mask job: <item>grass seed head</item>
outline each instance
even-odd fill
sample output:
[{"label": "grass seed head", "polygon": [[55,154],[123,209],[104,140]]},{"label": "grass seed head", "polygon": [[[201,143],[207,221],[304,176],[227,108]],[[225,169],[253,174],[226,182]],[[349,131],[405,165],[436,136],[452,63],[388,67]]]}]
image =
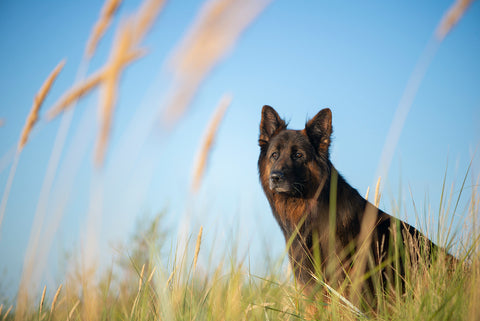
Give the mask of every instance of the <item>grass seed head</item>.
[{"label": "grass seed head", "polygon": [[436,33],[437,39],[442,40],[452,29],[459,21],[473,1],[474,0],[456,0],[455,2],[445,14],[438,27],[437,28]]},{"label": "grass seed head", "polygon": [[198,234],[196,243],[194,259],[194,268],[196,268],[198,257],[198,256],[200,249],[202,236],[203,230],[203,226],[201,226]]},{"label": "grass seed head", "polygon": [[213,145],[215,137],[217,133],[222,120],[230,104],[232,99],[231,95],[224,95],[221,100],[211,120],[206,132],[199,152],[196,160],[194,166],[192,185],[192,191],[194,192],[198,191],[203,176],[206,168],[207,161]]},{"label": "grass seed head", "polygon": [[55,68],[51,73],[43,84],[39,91],[35,96],[33,105],[29,114],[22,132],[18,148],[19,150],[23,149],[23,148],[27,141],[30,133],[34,126],[38,120],[38,116],[40,108],[44,101],[48,93],[56,78],[64,66],[65,64],[65,60],[62,60]]},{"label": "grass seed head", "polygon": [[379,204],[381,197],[380,189],[381,177],[379,177],[377,181],[377,182],[375,190],[374,200],[374,204],[377,208],[379,205]]},{"label": "grass seed head", "polygon": [[224,0],[210,0],[204,4],[186,35],[173,52],[169,63],[174,79],[173,84],[168,93],[163,118],[163,125],[171,129],[185,113],[202,82],[210,72],[225,56],[233,48],[243,32],[268,4],[271,0],[246,0],[242,1]]},{"label": "grass seed head", "polygon": [[93,29],[89,40],[86,49],[86,54],[88,58],[92,57],[94,53],[98,43],[106,31],[119,7],[122,1],[120,0],[106,0],[102,9],[99,19],[95,25]]},{"label": "grass seed head", "polygon": [[46,286],[44,286],[44,287],[41,298],[39,308],[39,320],[43,319],[42,318],[42,310],[44,302],[46,291]]},{"label": "grass seed head", "polygon": [[55,294],[52,302],[51,307],[50,313],[53,313],[55,306],[56,303],[58,299],[60,292],[62,288],[62,284],[61,283],[57,290]]},{"label": "grass seed head", "polygon": [[143,2],[135,17],[136,19],[134,36],[135,34],[135,39],[142,39],[149,30],[150,30],[153,23],[160,12],[164,6],[165,0],[148,0]]},{"label": "grass seed head", "polygon": [[72,88],[64,94],[62,98],[49,110],[46,117],[50,120],[54,118],[76,101],[80,99],[94,88],[100,84],[103,79],[103,70],[94,74],[89,77],[82,83]]}]

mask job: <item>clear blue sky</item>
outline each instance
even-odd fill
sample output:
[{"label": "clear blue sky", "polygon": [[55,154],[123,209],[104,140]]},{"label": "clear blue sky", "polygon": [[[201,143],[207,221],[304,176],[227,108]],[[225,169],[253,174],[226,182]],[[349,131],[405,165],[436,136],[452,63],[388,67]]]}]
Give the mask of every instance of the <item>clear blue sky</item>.
[{"label": "clear blue sky", "polygon": [[[259,185],[256,166],[258,129],[262,104],[269,104],[288,120],[292,128],[302,128],[306,120],[324,107],[332,108],[334,132],[331,160],[347,180],[363,194],[373,181],[387,132],[410,75],[451,1],[371,1],[359,2],[275,0],[245,32],[229,55],[217,66],[202,85],[188,113],[167,137],[153,131],[137,151],[134,141],[143,134],[142,119],[147,119],[159,109],[169,82],[165,61],[192,22],[202,1],[169,1],[144,43],[150,54],[127,68],[122,81],[106,165],[101,174],[92,168],[92,153],[96,129],[97,92],[88,96],[77,106],[60,167],[67,166],[69,151],[80,128],[80,142],[88,143],[87,155],[82,157],[67,206],[51,249],[45,280],[55,279],[60,252],[81,246],[81,235],[85,228],[90,195],[100,175],[104,182],[103,209],[99,227],[99,249],[104,261],[109,252],[109,244],[125,241],[138,218],[166,210],[165,226],[174,241],[181,216],[189,211],[193,235],[203,224],[206,250],[216,240],[225,240],[236,230],[241,237],[242,253],[249,253],[259,267],[262,263],[259,254],[266,245],[274,254],[282,251],[284,242]],[[387,180],[383,184],[382,208],[391,213],[394,209],[393,200],[405,202],[408,210],[411,206],[410,190],[419,208],[430,207],[433,215],[437,212],[443,177],[448,164],[447,185],[455,183],[454,192],[458,189],[468,164],[480,142],[480,4],[477,0],[441,44],[428,69],[406,120]],[[0,117],[6,122],[0,129],[0,194],[4,191],[11,163],[10,150],[15,147],[35,94],[49,73],[61,59],[66,58],[67,63],[49,95],[42,111],[46,111],[74,82],[88,37],[102,6],[102,1],[0,1]],[[12,291],[18,282],[37,204],[51,151],[60,122],[60,118],[50,122],[41,121],[21,155],[0,234],[0,285]],[[193,161],[206,126],[220,98],[227,92],[233,94],[233,101],[221,126],[201,192],[194,200],[188,195]],[[103,65],[114,34],[110,28],[90,66],[90,72]],[[47,223],[63,195],[59,168],[48,205]],[[137,1],[125,0],[112,28],[138,5]],[[478,154],[472,167],[475,179],[480,171]],[[409,211],[408,220],[414,224],[414,215]],[[84,115],[87,125],[80,127]],[[466,185],[472,185],[470,176]]]}]

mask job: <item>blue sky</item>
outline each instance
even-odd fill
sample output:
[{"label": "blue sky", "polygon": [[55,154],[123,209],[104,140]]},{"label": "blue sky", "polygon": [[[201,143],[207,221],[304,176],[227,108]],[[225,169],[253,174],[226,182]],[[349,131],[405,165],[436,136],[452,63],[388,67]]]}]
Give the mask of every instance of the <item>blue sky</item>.
[{"label": "blue sky", "polygon": [[[292,128],[300,128],[323,107],[333,110],[334,135],[331,156],[334,165],[361,194],[376,180],[375,175],[386,136],[409,78],[451,1],[342,2],[276,0],[250,25],[231,51],[205,80],[184,118],[168,135],[162,134],[161,121],[138,147],[135,143],[144,132],[142,124],[156,116],[170,81],[166,60],[185,34],[202,5],[202,1],[169,1],[143,44],[150,51],[146,57],[128,67],[122,78],[111,142],[104,167],[100,172],[91,165],[96,128],[97,93],[93,92],[80,102],[76,108],[47,207],[46,226],[63,194],[62,168],[69,174],[69,160],[82,142],[87,147],[86,154],[79,154],[79,165],[66,207],[50,250],[49,263],[43,276],[51,282],[56,276],[59,253],[80,246],[92,192],[102,185],[102,216],[98,218],[99,254],[110,253],[110,244],[126,241],[139,217],[150,216],[166,210],[165,228],[171,232],[173,243],[182,217],[188,212],[193,235],[203,225],[206,248],[215,249],[213,240],[226,240],[234,230],[241,236],[241,248],[261,267],[261,252],[266,244],[273,253],[281,253],[284,242],[259,185],[256,168],[258,129],[262,104],[269,104],[288,120]],[[476,1],[439,47],[430,64],[406,119],[387,179],[382,183],[383,199],[380,206],[389,213],[394,210],[394,202],[405,202],[409,223],[416,223],[411,208],[410,189],[418,208],[431,207],[431,216],[438,211],[443,176],[448,165],[447,185],[453,184],[456,193],[480,140],[480,4]],[[74,83],[88,37],[102,6],[101,1],[4,1],[0,2],[0,117],[6,122],[0,129],[0,190],[3,194],[12,161],[11,150],[15,147],[35,94],[49,73],[61,59],[67,58],[66,65],[48,96],[42,111],[46,111]],[[61,117],[49,122],[41,121],[21,155],[0,232],[0,270],[5,276],[2,286],[13,290],[18,282],[44,177]],[[204,131],[219,100],[226,93],[232,93],[233,100],[219,131],[201,191],[194,198],[188,194],[194,158]],[[114,29],[124,17],[137,8],[139,2],[126,0],[89,66],[89,73],[103,65],[110,49]],[[473,163],[473,177],[479,174],[478,154]],[[466,194],[471,192],[472,178],[468,177]]]}]

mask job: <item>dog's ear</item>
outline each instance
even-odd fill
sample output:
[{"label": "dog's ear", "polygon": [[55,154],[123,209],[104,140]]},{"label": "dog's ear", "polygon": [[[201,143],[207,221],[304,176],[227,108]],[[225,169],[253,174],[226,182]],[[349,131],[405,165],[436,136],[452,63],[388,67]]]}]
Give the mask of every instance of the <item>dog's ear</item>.
[{"label": "dog's ear", "polygon": [[317,115],[307,122],[305,129],[307,135],[309,139],[313,146],[317,149],[318,153],[325,153],[328,155],[331,138],[332,130],[332,114],[330,108],[326,108],[318,112]]},{"label": "dog's ear", "polygon": [[286,125],[285,121],[281,119],[277,112],[271,107],[265,104],[262,109],[262,117],[260,125],[259,145],[263,146],[267,145],[271,138],[281,130],[286,129]]}]

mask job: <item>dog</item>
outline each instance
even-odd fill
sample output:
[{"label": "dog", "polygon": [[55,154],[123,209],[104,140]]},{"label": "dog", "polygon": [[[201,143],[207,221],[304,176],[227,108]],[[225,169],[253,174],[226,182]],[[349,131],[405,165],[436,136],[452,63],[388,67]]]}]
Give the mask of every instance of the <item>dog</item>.
[{"label": "dog", "polygon": [[361,196],[356,189],[349,185],[332,164],[329,157],[332,131],[332,114],[330,108],[323,109],[307,122],[303,130],[289,130],[285,122],[272,107],[265,105],[262,110],[259,139],[260,152],[258,163],[260,181],[274,216],[284,235],[288,248],[289,259],[297,281],[310,294],[320,287],[322,292],[328,287],[348,293],[355,303],[365,306],[375,306],[376,296],[390,289],[404,290],[405,270],[416,264],[429,264],[440,248],[415,228],[380,210]]}]

